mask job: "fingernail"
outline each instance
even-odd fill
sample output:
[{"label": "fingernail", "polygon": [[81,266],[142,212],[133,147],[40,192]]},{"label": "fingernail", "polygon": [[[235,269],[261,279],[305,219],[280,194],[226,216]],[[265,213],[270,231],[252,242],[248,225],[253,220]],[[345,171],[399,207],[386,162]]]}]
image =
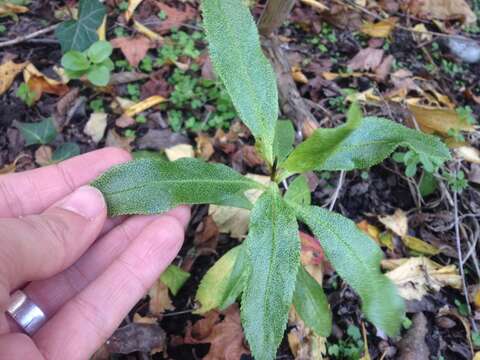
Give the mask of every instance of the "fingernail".
[{"label": "fingernail", "polygon": [[79,188],[58,204],[58,207],[75,213],[89,220],[92,220],[99,216],[105,209],[105,201],[101,192],[96,188],[89,186],[84,186]]}]

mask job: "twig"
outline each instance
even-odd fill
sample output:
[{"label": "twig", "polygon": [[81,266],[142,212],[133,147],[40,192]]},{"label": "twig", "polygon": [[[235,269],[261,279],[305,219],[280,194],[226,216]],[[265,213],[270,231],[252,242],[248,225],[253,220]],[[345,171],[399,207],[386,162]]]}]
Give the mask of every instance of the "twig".
[{"label": "twig", "polygon": [[341,188],[342,188],[345,177],[345,172],[343,169],[340,173],[339,181],[338,182],[337,187],[334,194],[333,195],[329,208],[330,211],[332,211],[338,198]]},{"label": "twig", "polygon": [[58,24],[55,24],[43,29],[34,32],[26,35],[20,36],[14,39],[6,41],[0,43],[0,48],[6,47],[18,44],[25,41],[29,40],[44,34],[49,33],[55,30],[58,26]]}]

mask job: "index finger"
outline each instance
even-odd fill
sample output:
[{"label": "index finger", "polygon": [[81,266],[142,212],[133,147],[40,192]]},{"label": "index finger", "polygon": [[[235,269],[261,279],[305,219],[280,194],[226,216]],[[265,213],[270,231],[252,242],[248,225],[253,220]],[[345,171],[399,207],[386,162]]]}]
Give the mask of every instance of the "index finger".
[{"label": "index finger", "polygon": [[0,176],[0,217],[16,217],[39,213],[43,211],[79,187],[89,183],[112,166],[131,160],[131,154],[119,148],[104,148],[65,161],[61,163],[42,168],[24,172]]}]

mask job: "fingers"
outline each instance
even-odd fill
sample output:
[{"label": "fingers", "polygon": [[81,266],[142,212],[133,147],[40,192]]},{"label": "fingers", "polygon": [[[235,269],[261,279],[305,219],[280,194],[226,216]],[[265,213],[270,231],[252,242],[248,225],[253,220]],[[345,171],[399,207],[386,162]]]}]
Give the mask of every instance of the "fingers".
[{"label": "fingers", "polygon": [[148,225],[120,256],[114,260],[111,264],[100,276],[60,309],[58,313],[34,336],[34,340],[46,358],[50,360],[63,359],[86,359],[111,335],[121,322],[124,317],[140,298],[144,296],[160,274],[174,258],[180,249],[184,235],[184,228],[176,218],[169,216],[163,216]]},{"label": "fingers", "polygon": [[0,336],[0,360],[19,360],[23,359],[36,360],[46,360],[39,351],[32,339],[26,335],[21,333],[11,333]]},{"label": "fingers", "polygon": [[114,165],[128,161],[132,158],[128,152],[115,148],[106,148],[79,156],[73,158],[58,164],[26,172],[0,176],[0,217],[16,217],[39,213],[43,211],[79,187],[89,183],[105,171]]},{"label": "fingers", "polygon": [[[89,249],[77,262],[67,269],[51,278],[33,282],[27,286],[24,290],[27,294],[45,313],[49,318],[60,309],[60,307],[73,297],[101,274],[131,243],[150,223],[159,219],[162,215],[156,215],[154,216],[135,216],[128,219],[123,223],[115,228],[101,239],[96,241]],[[190,217],[190,208],[186,206],[182,206],[175,209],[164,215],[175,217],[185,229],[187,225]]]},{"label": "fingers", "polygon": [[49,277],[65,269],[78,259],[96,239],[101,231],[107,216],[106,204],[101,193],[93,187],[87,186],[80,188],[40,215],[29,216],[21,218],[0,219],[0,241],[2,245],[0,249],[0,277],[8,284],[10,291],[25,282]]}]

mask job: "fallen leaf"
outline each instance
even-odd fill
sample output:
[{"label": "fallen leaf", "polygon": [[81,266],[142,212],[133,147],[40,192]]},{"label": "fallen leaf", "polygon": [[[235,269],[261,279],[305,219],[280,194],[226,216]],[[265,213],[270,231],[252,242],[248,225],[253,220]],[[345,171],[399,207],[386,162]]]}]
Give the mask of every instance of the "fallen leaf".
[{"label": "fallen leaf", "polygon": [[196,143],[196,152],[197,156],[207,161],[211,158],[215,151],[213,145],[213,140],[209,135],[204,133],[200,133],[195,139]]},{"label": "fallen leaf", "polygon": [[195,153],[193,148],[191,145],[187,144],[179,144],[172,147],[165,149],[165,153],[167,157],[170,161],[174,161],[183,158],[191,158],[195,157]]},{"label": "fallen leaf", "polygon": [[408,221],[405,213],[402,209],[397,209],[394,214],[389,216],[379,217],[379,221],[388,229],[392,231],[397,235],[403,238],[403,237],[407,235],[408,227]]},{"label": "fallen leaf", "polygon": [[128,7],[124,15],[127,22],[128,23],[133,16],[134,13],[136,9],[140,4],[143,0],[129,0],[128,3]]},{"label": "fallen leaf", "polygon": [[367,220],[363,220],[361,221],[356,224],[358,228],[368,235],[378,243],[380,243],[380,230],[379,228],[375,226],[370,224]]},{"label": "fallen leaf", "polygon": [[173,132],[169,129],[149,129],[145,135],[137,140],[137,145],[139,149],[148,149],[160,151],[167,149],[179,144],[188,144],[190,140],[184,135],[177,133]]},{"label": "fallen leaf", "polygon": [[184,343],[187,344],[210,343],[210,348],[208,354],[202,359],[207,360],[237,360],[241,358],[243,354],[249,355],[250,351],[246,348],[243,331],[241,325],[239,309],[237,304],[233,304],[222,313],[224,317],[223,321],[214,314],[208,317],[206,321],[197,326],[196,325],[203,320],[200,320],[192,327],[187,327]]},{"label": "fallen leaf", "polygon": [[167,310],[174,310],[175,308],[171,300],[168,287],[159,279],[158,279],[153,286],[149,290],[148,294],[150,298],[149,303],[149,312],[154,315],[158,316],[162,314]]},{"label": "fallen leaf", "polygon": [[157,105],[166,101],[164,97],[156,95],[157,96],[152,96],[131,106],[126,109],[123,115],[131,117],[133,117],[138,114]]},{"label": "fallen leaf", "polygon": [[255,147],[256,146],[248,145],[244,145],[241,150],[243,156],[243,160],[247,166],[252,167],[260,166],[264,164],[265,162],[261,156],[258,153]]},{"label": "fallen leaf", "polygon": [[292,71],[292,77],[295,82],[302,84],[308,84],[308,79],[304,73],[302,71],[299,66],[292,66],[291,73]]},{"label": "fallen leaf", "polygon": [[380,49],[370,48],[371,47],[360,50],[355,57],[348,63],[348,67],[350,71],[361,70],[374,70],[378,68],[382,61],[384,53],[384,50]]},{"label": "fallen leaf", "polygon": [[193,243],[194,243],[196,249],[207,249],[215,252],[218,243],[219,235],[219,230],[217,225],[211,216],[206,216],[202,222],[200,223],[195,231],[194,239]]},{"label": "fallen leaf", "polygon": [[158,352],[164,349],[166,344],[166,335],[164,330],[157,324],[145,324],[133,322],[125,326],[118,328],[111,337],[107,340],[106,345],[107,348],[110,353],[121,354],[128,354],[139,351],[142,352]]},{"label": "fallen leaf", "polygon": [[114,39],[110,41],[114,48],[120,48],[125,57],[130,65],[134,67],[138,66],[142,59],[144,59],[149,49],[155,47],[155,46],[150,39],[144,36],[136,36],[134,37],[119,37]]},{"label": "fallen leaf", "polygon": [[43,93],[54,94],[52,95],[62,96],[66,94],[70,90],[69,87],[60,80],[56,80],[48,77],[42,73],[32,64],[28,64],[23,71],[24,80],[30,90],[35,93],[35,102],[39,100]]},{"label": "fallen leaf", "polygon": [[[209,205],[209,214],[218,226],[220,232],[228,234],[233,238],[238,239],[243,239],[248,230],[250,213],[250,210],[225,206]],[[253,204],[260,196],[263,190],[254,189],[246,191],[245,195]],[[261,184],[268,185],[271,181],[270,177],[261,175],[247,174],[246,177],[247,177],[261,183]]]},{"label": "fallen leaf", "polygon": [[107,16],[105,15],[102,22],[100,26],[97,30],[98,40],[101,41],[105,41],[106,39],[106,32],[107,20]]},{"label": "fallen leaf", "polygon": [[107,134],[107,136],[105,142],[105,146],[117,147],[125,150],[131,153],[132,149],[131,143],[135,140],[131,137],[124,137],[118,134],[115,130],[116,129],[110,129]]},{"label": "fallen leaf", "polygon": [[430,359],[430,349],[426,342],[426,338],[429,332],[428,321],[422,311],[413,315],[412,325],[405,335],[398,344],[400,353],[400,358],[404,360],[426,360]]},{"label": "fallen leaf", "polygon": [[166,31],[169,31],[173,28],[177,28],[184,23],[195,18],[197,14],[196,10],[191,6],[189,4],[185,4],[185,10],[180,10],[175,7],[168,6],[164,3],[160,2],[155,2],[155,4],[159,10],[163,12],[166,16],[165,20],[162,21],[160,25],[156,26],[155,29],[157,32],[162,33]]},{"label": "fallen leaf", "polygon": [[135,313],[133,317],[133,321],[134,323],[143,324],[156,324],[158,323],[158,319],[156,317],[146,316],[141,316],[140,314],[136,313]]},{"label": "fallen leaf", "polygon": [[15,14],[20,14],[28,12],[29,10],[27,7],[10,3],[2,3],[4,2],[0,3],[0,17],[9,16]]},{"label": "fallen leaf", "polygon": [[108,116],[106,113],[98,112],[93,112],[91,115],[84,128],[84,133],[92,138],[92,139],[96,144],[103,138],[107,125],[107,120]]},{"label": "fallen leaf", "polygon": [[0,175],[3,175],[15,172],[16,171],[16,167],[19,161],[24,158],[29,156],[25,155],[27,154],[21,154],[15,158],[13,162],[14,163],[8,164],[6,165],[1,168],[0,169]]},{"label": "fallen leaf", "polygon": [[395,27],[399,18],[391,17],[380,21],[376,23],[366,23],[361,27],[360,31],[372,37],[383,38],[389,37],[392,31]]},{"label": "fallen leaf", "polygon": [[289,314],[289,326],[292,328],[287,335],[288,344],[294,356],[295,360],[305,360],[310,359],[321,360],[327,358],[323,356],[327,355],[327,338],[316,335],[310,328],[308,328],[296,313],[293,308]]},{"label": "fallen leaf", "polygon": [[448,136],[451,130],[471,132],[475,130],[474,126],[469,124],[464,120],[461,117],[456,111],[452,109],[432,107],[408,104],[408,108],[411,112],[416,122],[417,122],[421,130],[426,133],[438,133],[445,136]]},{"label": "fallen leaf", "polygon": [[409,1],[408,10],[417,16],[427,19],[447,20],[458,19],[463,20],[465,24],[472,24],[477,21],[477,17],[465,0],[424,0],[420,1]]},{"label": "fallen leaf", "polygon": [[397,286],[400,295],[407,300],[419,300],[430,291],[434,291],[438,292],[442,287],[449,286],[458,289],[462,287],[461,278],[455,265],[442,266],[425,257],[413,257],[403,261],[403,264],[388,272],[386,274]]},{"label": "fallen leaf", "polygon": [[132,126],[136,124],[136,120],[131,117],[129,117],[127,116],[123,115],[121,116],[115,120],[115,125],[120,128],[127,128]]},{"label": "fallen leaf", "polygon": [[28,63],[26,62],[18,64],[15,63],[11,60],[10,60],[0,65],[0,95],[2,95],[9,89],[13,82],[16,76],[26,67]]},{"label": "fallen leaf", "polygon": [[424,255],[436,255],[440,253],[440,250],[434,246],[418,238],[411,236],[406,235],[408,236],[403,237],[402,240],[405,245],[408,249]]},{"label": "fallen leaf", "polygon": [[134,29],[145,36],[152,41],[156,42],[157,44],[161,44],[163,41],[163,37],[151,30],[147,27],[139,22],[135,20],[134,21],[134,26],[133,24]]},{"label": "fallen leaf", "polygon": [[456,155],[465,160],[471,163],[476,164],[480,164],[480,151],[472,146],[468,145],[464,145],[454,149]]},{"label": "fallen leaf", "polygon": [[35,161],[38,165],[42,166],[46,166],[51,164],[52,160],[52,156],[53,152],[51,147],[47,145],[42,145],[35,151],[34,158],[35,156]]}]

